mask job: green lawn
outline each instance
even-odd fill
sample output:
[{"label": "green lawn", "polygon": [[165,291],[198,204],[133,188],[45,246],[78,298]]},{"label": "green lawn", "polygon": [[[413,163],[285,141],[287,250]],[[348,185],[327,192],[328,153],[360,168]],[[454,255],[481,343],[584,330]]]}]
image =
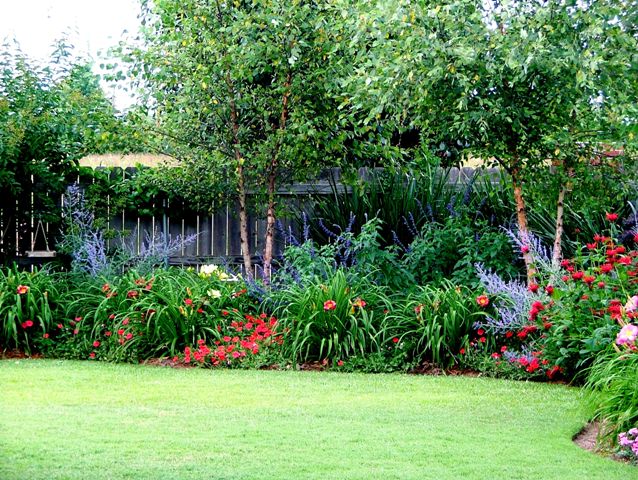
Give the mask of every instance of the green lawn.
[{"label": "green lawn", "polygon": [[0,480],[47,479],[315,479],[562,479],[637,479],[638,469],[595,456],[574,445],[570,439],[586,420],[578,390],[560,386],[470,378],[262,371],[196,370],[64,361],[0,360]]}]

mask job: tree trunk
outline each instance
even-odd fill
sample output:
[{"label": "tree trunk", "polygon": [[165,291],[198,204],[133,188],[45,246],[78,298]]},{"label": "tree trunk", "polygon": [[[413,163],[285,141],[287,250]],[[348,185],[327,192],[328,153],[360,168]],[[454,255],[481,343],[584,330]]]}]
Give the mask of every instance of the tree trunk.
[{"label": "tree trunk", "polygon": [[[274,249],[274,233],[276,217],[275,216],[275,206],[276,178],[278,163],[278,157],[282,139],[278,137],[273,148],[269,169],[267,191],[268,200],[267,211],[267,222],[265,236],[263,260],[263,278],[266,285],[270,282],[272,271],[272,261]],[[285,129],[288,116],[288,104],[290,93],[290,89],[292,78],[292,74],[289,70],[284,85],[284,92],[282,98],[282,109],[277,134],[282,135]]]},{"label": "tree trunk", "polygon": [[553,267],[558,268],[562,255],[562,237],[564,229],[564,225],[563,221],[564,215],[564,200],[567,186],[561,185],[558,196],[557,211],[556,222],[555,237],[552,255],[552,263]]},{"label": "tree trunk", "polygon": [[268,181],[267,193],[268,197],[267,216],[267,223],[266,228],[263,261],[263,276],[266,283],[270,282],[272,271],[272,262],[274,247],[275,208],[275,194],[276,178],[275,171],[271,170]]},{"label": "tree trunk", "polygon": [[239,208],[240,230],[240,237],[243,260],[246,278],[253,279],[251,252],[248,233],[248,217],[246,203],[246,194],[245,181],[243,169],[243,165],[238,165],[238,190]]},{"label": "tree trunk", "polygon": [[233,143],[235,160],[237,165],[239,210],[240,228],[240,240],[246,279],[253,279],[251,252],[248,231],[248,219],[246,201],[246,189],[244,169],[243,165],[244,159],[241,153],[239,141],[239,120],[236,105],[234,98],[234,90],[232,80],[228,73],[226,80],[229,90],[229,101],[231,121],[233,136]]},{"label": "tree trunk", "polygon": [[512,178],[515,202],[516,204],[518,226],[520,237],[523,243],[522,255],[524,260],[528,284],[532,282],[536,272],[533,265],[533,260],[529,245],[525,245],[529,238],[528,222],[525,202],[522,191],[521,181],[518,174],[518,171],[514,170],[511,174]]}]

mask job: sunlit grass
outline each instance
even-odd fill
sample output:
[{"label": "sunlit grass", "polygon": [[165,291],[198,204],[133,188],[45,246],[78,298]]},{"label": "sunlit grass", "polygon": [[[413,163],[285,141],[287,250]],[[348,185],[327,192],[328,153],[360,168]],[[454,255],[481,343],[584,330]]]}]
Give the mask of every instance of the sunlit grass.
[{"label": "sunlit grass", "polygon": [[635,468],[592,455],[573,444],[571,438],[587,419],[578,390],[561,386],[471,378],[293,372],[177,370],[153,367],[82,362],[14,360],[0,362],[0,478],[4,480],[23,479],[400,479],[626,479],[636,475]]}]

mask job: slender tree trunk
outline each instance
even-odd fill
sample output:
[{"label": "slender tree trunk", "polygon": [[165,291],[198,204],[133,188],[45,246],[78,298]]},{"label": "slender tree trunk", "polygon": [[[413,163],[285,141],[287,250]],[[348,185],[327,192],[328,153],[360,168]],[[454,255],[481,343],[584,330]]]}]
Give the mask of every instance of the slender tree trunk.
[{"label": "slender tree trunk", "polygon": [[[518,171],[514,170],[511,174],[513,185],[515,203],[516,203],[517,218],[519,233],[523,242],[525,243],[529,237],[528,221],[525,202],[522,191],[521,180]],[[529,246],[524,244],[521,252],[525,263],[528,284],[532,282],[536,273],[534,268],[532,255]]]},{"label": "slender tree trunk", "polygon": [[272,272],[272,262],[274,247],[274,230],[276,218],[275,217],[275,196],[276,178],[275,171],[271,170],[268,181],[267,192],[268,197],[267,218],[265,237],[263,261],[263,274],[265,283],[269,283]]},{"label": "slender tree trunk", "polygon": [[[267,211],[267,222],[265,236],[263,260],[263,278],[266,283],[270,282],[272,271],[272,263],[274,248],[275,213],[276,201],[275,203],[276,183],[276,179],[278,163],[278,157],[281,144],[281,140],[278,136],[274,146],[269,169],[267,191],[268,200]],[[285,129],[288,116],[288,105],[292,78],[292,74],[289,70],[284,85],[284,92],[282,98],[282,109],[277,134],[282,135]]]},{"label": "slender tree trunk", "polygon": [[563,221],[564,217],[564,200],[566,192],[566,186],[561,184],[558,198],[556,220],[555,236],[552,255],[552,265],[557,268],[559,266],[562,255],[562,238],[564,230],[564,225]]},{"label": "slender tree trunk", "polygon": [[[228,91],[228,103],[230,111],[230,115],[232,134],[232,141],[236,166],[237,178],[237,187],[239,207],[240,231],[240,241],[245,272],[245,276],[249,279],[253,279],[251,252],[248,231],[248,220],[246,196],[246,179],[244,169],[244,158],[242,154],[239,136],[239,117],[237,107],[235,100],[235,87],[230,72],[226,72],[225,81]],[[216,0],[216,16],[220,26],[225,24],[221,6],[220,1]]]},{"label": "slender tree trunk", "polygon": [[248,231],[248,218],[246,200],[246,182],[243,163],[244,159],[241,153],[239,141],[239,120],[236,105],[234,98],[234,89],[229,73],[225,78],[229,89],[229,101],[231,121],[233,136],[233,144],[235,160],[237,165],[239,213],[240,225],[240,238],[244,267],[246,278],[253,279],[251,252]]},{"label": "slender tree trunk", "polygon": [[245,178],[242,164],[238,165],[238,192],[239,208],[240,230],[240,237],[245,274],[247,278],[253,279],[251,252],[248,231],[248,218],[246,200]]}]

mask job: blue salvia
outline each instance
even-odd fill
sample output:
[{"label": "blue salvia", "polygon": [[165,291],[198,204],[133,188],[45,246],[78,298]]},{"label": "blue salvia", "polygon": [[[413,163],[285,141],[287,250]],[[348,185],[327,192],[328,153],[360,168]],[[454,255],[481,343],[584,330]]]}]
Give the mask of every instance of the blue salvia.
[{"label": "blue salvia", "polygon": [[392,230],[392,235],[394,244],[396,245],[402,250],[407,253],[408,252],[410,251],[400,240],[398,236],[394,230]]},{"label": "blue salvia", "polygon": [[323,222],[323,219],[319,219],[318,222],[319,226],[321,229],[329,238],[335,239],[339,236],[336,233],[331,230],[327,228]]}]

